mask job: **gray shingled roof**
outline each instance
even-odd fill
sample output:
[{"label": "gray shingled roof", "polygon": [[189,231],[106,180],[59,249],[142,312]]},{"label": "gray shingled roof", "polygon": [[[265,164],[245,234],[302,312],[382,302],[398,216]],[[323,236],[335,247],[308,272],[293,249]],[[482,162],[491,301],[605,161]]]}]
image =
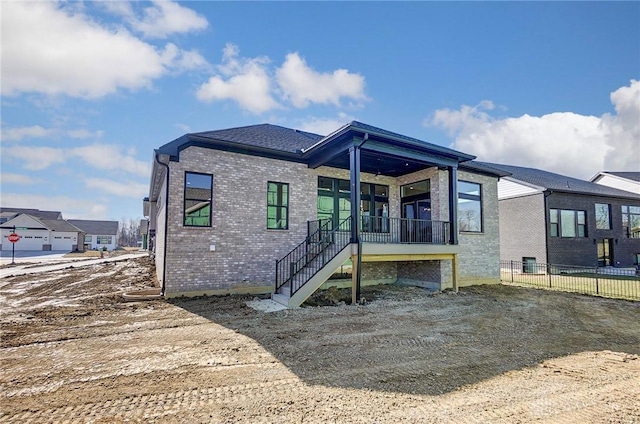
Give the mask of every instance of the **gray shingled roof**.
[{"label": "gray shingled roof", "polygon": [[67,221],[63,220],[55,219],[51,220],[47,219],[39,219],[49,230],[57,232],[80,232],[83,231]]},{"label": "gray shingled roof", "polygon": [[553,191],[615,197],[621,197],[625,198],[640,199],[640,195],[587,181],[542,170],[531,168],[499,164],[483,162],[477,162],[492,168],[510,173],[511,178]]},{"label": "gray shingled roof", "polygon": [[640,172],[621,172],[603,171],[604,173],[619,177],[638,182],[640,182]]},{"label": "gray shingled roof", "polygon": [[34,217],[41,219],[55,220],[60,219],[62,215],[60,211],[44,211],[36,209],[20,208],[0,207],[0,212],[4,218],[6,216],[5,213],[14,213],[14,217],[20,214],[27,214]]},{"label": "gray shingled roof", "polygon": [[311,133],[270,124],[259,124],[249,126],[218,130],[187,134],[159,148],[160,153],[176,156],[181,145],[198,140],[197,141],[207,144],[207,140],[227,142],[238,145],[245,145],[248,147],[256,147],[290,153],[298,153],[301,149],[309,147],[324,137]]},{"label": "gray shingled roof", "polygon": [[75,220],[71,219],[67,221],[81,230],[87,234],[98,235],[116,235],[118,230],[119,221],[108,221],[86,220]]}]

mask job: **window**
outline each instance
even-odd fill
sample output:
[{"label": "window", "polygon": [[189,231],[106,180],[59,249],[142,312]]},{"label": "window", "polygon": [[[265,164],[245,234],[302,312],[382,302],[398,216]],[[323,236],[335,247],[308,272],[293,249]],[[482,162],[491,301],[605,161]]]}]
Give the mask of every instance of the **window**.
[{"label": "window", "polygon": [[462,181],[458,181],[458,226],[460,232],[482,232],[482,213],[481,184]]},{"label": "window", "polygon": [[374,184],[370,183],[361,183],[361,227],[363,232],[388,232],[389,228],[388,215],[389,217],[388,204],[388,197],[389,187],[385,185]]},{"label": "window", "polygon": [[605,230],[611,230],[610,211],[610,205],[606,204],[596,203],[595,205],[595,209],[596,229]]},{"label": "window", "polygon": [[640,265],[640,253],[637,253],[633,254],[633,264],[636,265]]},{"label": "window", "polygon": [[211,226],[212,198],[212,175],[186,172],[185,175],[184,198],[184,226],[207,227]]},{"label": "window", "polygon": [[622,206],[622,219],[623,233],[626,237],[635,238],[640,238],[640,206]]},{"label": "window", "polygon": [[267,186],[267,229],[288,229],[288,209],[289,189],[289,185],[285,183],[272,182],[268,182]]},{"label": "window", "polygon": [[536,273],[537,264],[536,263],[536,258],[534,257],[523,257],[522,260],[522,265],[523,267],[522,272],[525,273]]},{"label": "window", "polygon": [[91,243],[92,241],[92,236],[90,235],[85,235],[84,240],[85,243]]},{"label": "window", "polygon": [[566,210],[550,209],[550,237],[557,237],[573,238],[578,237],[587,237],[586,228],[586,216],[585,211]]},{"label": "window", "polygon": [[112,236],[97,236],[96,238],[97,242],[95,243],[100,244],[111,244],[112,242]]},{"label": "window", "polygon": [[[331,219],[332,225],[336,226],[351,215],[350,185],[350,181],[319,176],[318,179],[318,198],[317,215],[318,219]],[[384,226],[387,220],[381,218],[388,215],[389,186],[369,183],[360,183],[362,225],[363,231],[372,231],[375,229],[385,231]]]}]

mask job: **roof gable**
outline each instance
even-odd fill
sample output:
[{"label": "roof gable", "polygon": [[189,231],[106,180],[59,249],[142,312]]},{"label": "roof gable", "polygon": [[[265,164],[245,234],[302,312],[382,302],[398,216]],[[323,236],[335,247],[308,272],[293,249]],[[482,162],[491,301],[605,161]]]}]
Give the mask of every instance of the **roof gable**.
[{"label": "roof gable", "polygon": [[13,213],[14,217],[20,214],[27,214],[36,217],[40,219],[62,219],[62,213],[59,211],[45,211],[37,209],[21,208],[0,207],[0,212],[4,216]]},{"label": "roof gable", "polygon": [[35,217],[28,214],[21,213],[13,218],[0,225],[0,227],[5,229],[15,227],[25,228],[32,229],[44,229],[49,230],[50,228],[43,222],[39,219]]},{"label": "roof gable", "polygon": [[604,171],[603,174],[607,174],[632,181],[640,183],[640,172],[618,172]]}]

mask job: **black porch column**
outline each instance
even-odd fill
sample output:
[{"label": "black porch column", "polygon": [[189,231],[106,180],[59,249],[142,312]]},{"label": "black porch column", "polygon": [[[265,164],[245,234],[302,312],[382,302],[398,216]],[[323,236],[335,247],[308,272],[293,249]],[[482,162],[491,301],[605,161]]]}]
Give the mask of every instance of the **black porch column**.
[{"label": "black porch column", "polygon": [[449,240],[450,244],[457,245],[458,243],[458,227],[457,198],[457,166],[449,166],[448,168],[449,204],[450,232],[450,236]]},{"label": "black porch column", "polygon": [[360,192],[360,146],[353,146],[349,148],[350,166],[350,191],[351,213],[351,243],[358,243],[360,231],[359,226],[360,205],[361,201]]},{"label": "black porch column", "polygon": [[[350,190],[351,212],[351,248],[352,270],[352,304],[360,303],[361,293],[361,258],[360,223],[360,205],[361,201],[360,190],[360,145],[351,146],[349,150],[350,166]],[[354,251],[354,245],[358,251]]]}]

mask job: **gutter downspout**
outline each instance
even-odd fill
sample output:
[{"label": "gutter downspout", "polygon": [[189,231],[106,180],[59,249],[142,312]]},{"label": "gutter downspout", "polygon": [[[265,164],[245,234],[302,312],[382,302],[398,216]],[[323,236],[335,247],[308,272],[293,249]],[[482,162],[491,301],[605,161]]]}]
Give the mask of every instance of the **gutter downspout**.
[{"label": "gutter downspout", "polygon": [[168,223],[168,218],[169,184],[169,166],[158,159],[160,154],[157,150],[154,158],[157,163],[165,168],[166,172],[166,178],[165,201],[165,214],[164,237],[163,262],[163,272],[161,289],[160,296],[164,297],[165,293],[166,269],[167,247]]}]

